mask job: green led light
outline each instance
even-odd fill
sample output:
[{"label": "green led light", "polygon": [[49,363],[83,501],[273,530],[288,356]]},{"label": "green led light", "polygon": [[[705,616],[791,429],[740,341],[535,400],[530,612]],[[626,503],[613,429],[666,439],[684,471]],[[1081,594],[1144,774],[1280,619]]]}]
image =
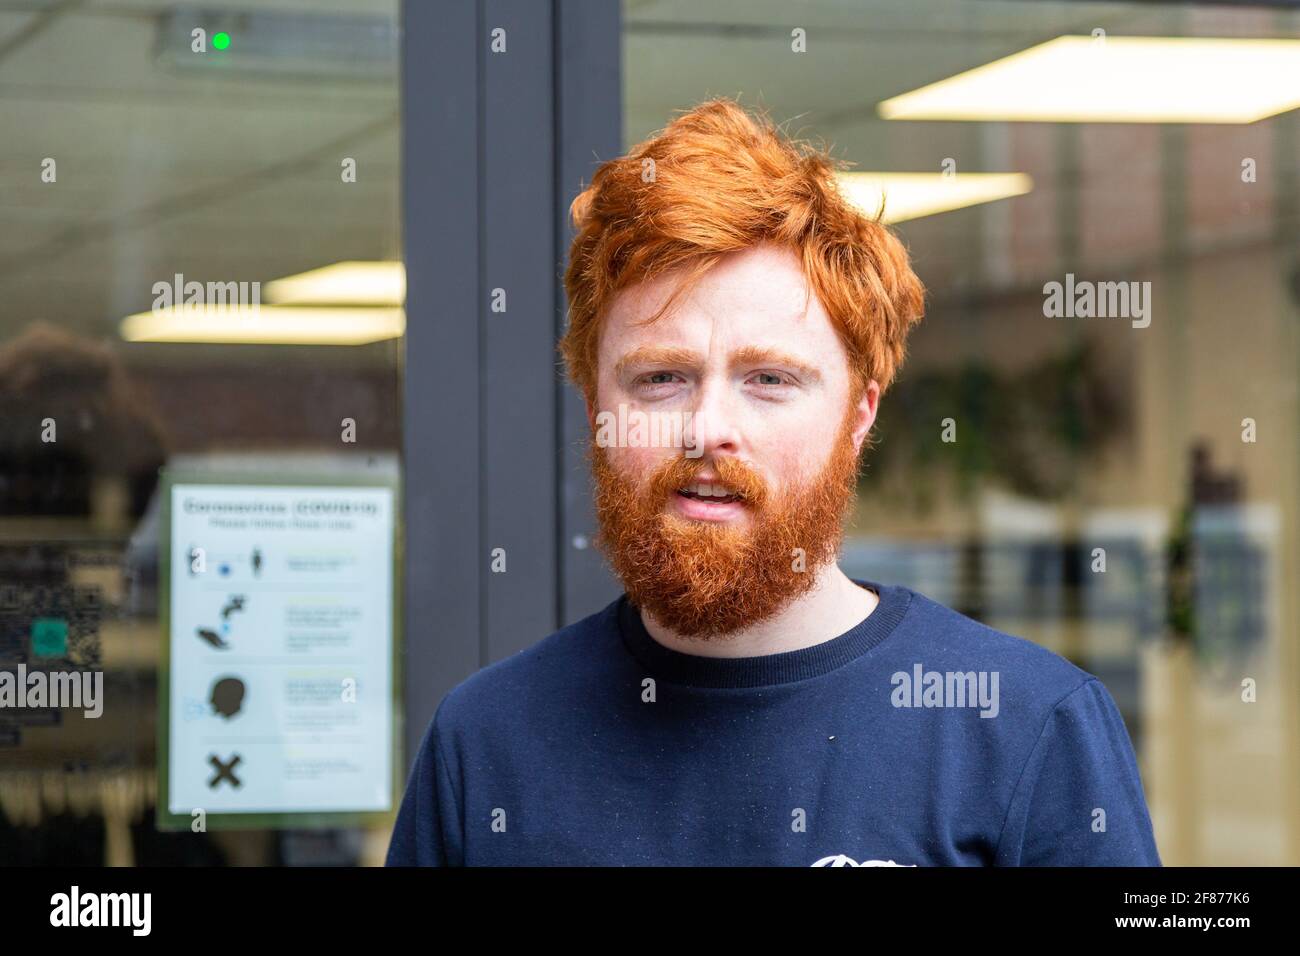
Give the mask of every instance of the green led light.
[{"label": "green led light", "polygon": [[223,50],[227,48],[230,44],[230,38],[228,34],[224,32],[219,32],[213,36],[212,41],[214,49]]}]

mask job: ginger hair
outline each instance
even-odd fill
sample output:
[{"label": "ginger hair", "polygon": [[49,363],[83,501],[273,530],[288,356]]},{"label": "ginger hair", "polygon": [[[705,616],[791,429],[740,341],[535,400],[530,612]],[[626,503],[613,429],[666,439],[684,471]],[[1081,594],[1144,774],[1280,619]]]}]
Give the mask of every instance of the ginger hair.
[{"label": "ginger hair", "polygon": [[681,267],[684,279],[647,323],[659,319],[724,255],[768,242],[798,254],[810,291],[818,296],[848,353],[856,395],[874,378],[883,395],[905,359],[907,334],[923,315],[924,287],[911,268],[905,246],[880,220],[883,208],[872,219],[846,200],[838,188],[836,171],[849,164],[808,143],[788,138],[762,114],[752,115],[730,98],[715,98],[683,113],[656,136],[639,143],[623,156],[603,163],[569,209],[575,232],[565,276],[570,321],[559,346],[570,378],[591,402],[596,396],[596,360],[603,314],[620,289]]}]

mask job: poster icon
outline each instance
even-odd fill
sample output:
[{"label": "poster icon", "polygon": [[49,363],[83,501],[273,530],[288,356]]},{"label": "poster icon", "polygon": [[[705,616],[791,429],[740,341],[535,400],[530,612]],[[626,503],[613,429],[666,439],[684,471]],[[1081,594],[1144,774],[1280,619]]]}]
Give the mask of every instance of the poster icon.
[{"label": "poster icon", "polygon": [[215,789],[224,780],[229,781],[230,785],[236,789],[242,786],[242,782],[234,773],[234,768],[242,761],[242,757],[236,753],[231,756],[225,763],[215,754],[209,755],[209,763],[216,769],[216,775],[208,781],[208,788]]},{"label": "poster icon", "polygon": [[228,649],[231,645],[224,640],[220,634],[208,628],[198,628],[195,633],[201,640],[218,649]]},{"label": "poster icon", "polygon": [[213,685],[210,697],[210,701],[213,711],[228,720],[240,712],[246,691],[244,682],[237,677],[229,676],[220,679]]},{"label": "poster icon", "polygon": [[223,622],[228,622],[231,614],[237,611],[242,611],[244,607],[244,603],[245,599],[244,595],[231,595],[226,603],[221,610],[220,614]]}]

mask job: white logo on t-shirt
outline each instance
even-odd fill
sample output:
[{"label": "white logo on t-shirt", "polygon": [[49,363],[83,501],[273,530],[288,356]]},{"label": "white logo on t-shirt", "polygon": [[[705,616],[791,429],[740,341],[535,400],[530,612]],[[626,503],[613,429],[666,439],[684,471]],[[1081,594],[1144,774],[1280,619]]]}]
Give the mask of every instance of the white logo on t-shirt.
[{"label": "white logo on t-shirt", "polygon": [[867,860],[860,863],[842,854],[824,857],[810,865],[814,867],[824,867],[828,866],[835,867],[866,867],[889,866],[904,866],[893,861]]}]

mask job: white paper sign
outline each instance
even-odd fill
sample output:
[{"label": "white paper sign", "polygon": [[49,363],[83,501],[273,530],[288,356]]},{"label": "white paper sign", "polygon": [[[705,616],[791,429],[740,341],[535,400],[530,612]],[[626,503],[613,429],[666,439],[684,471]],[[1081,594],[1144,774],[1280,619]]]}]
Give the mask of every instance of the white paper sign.
[{"label": "white paper sign", "polygon": [[392,803],[393,492],[381,487],[175,484],[171,499],[170,633],[168,810],[173,813],[277,813],[387,811]]}]

